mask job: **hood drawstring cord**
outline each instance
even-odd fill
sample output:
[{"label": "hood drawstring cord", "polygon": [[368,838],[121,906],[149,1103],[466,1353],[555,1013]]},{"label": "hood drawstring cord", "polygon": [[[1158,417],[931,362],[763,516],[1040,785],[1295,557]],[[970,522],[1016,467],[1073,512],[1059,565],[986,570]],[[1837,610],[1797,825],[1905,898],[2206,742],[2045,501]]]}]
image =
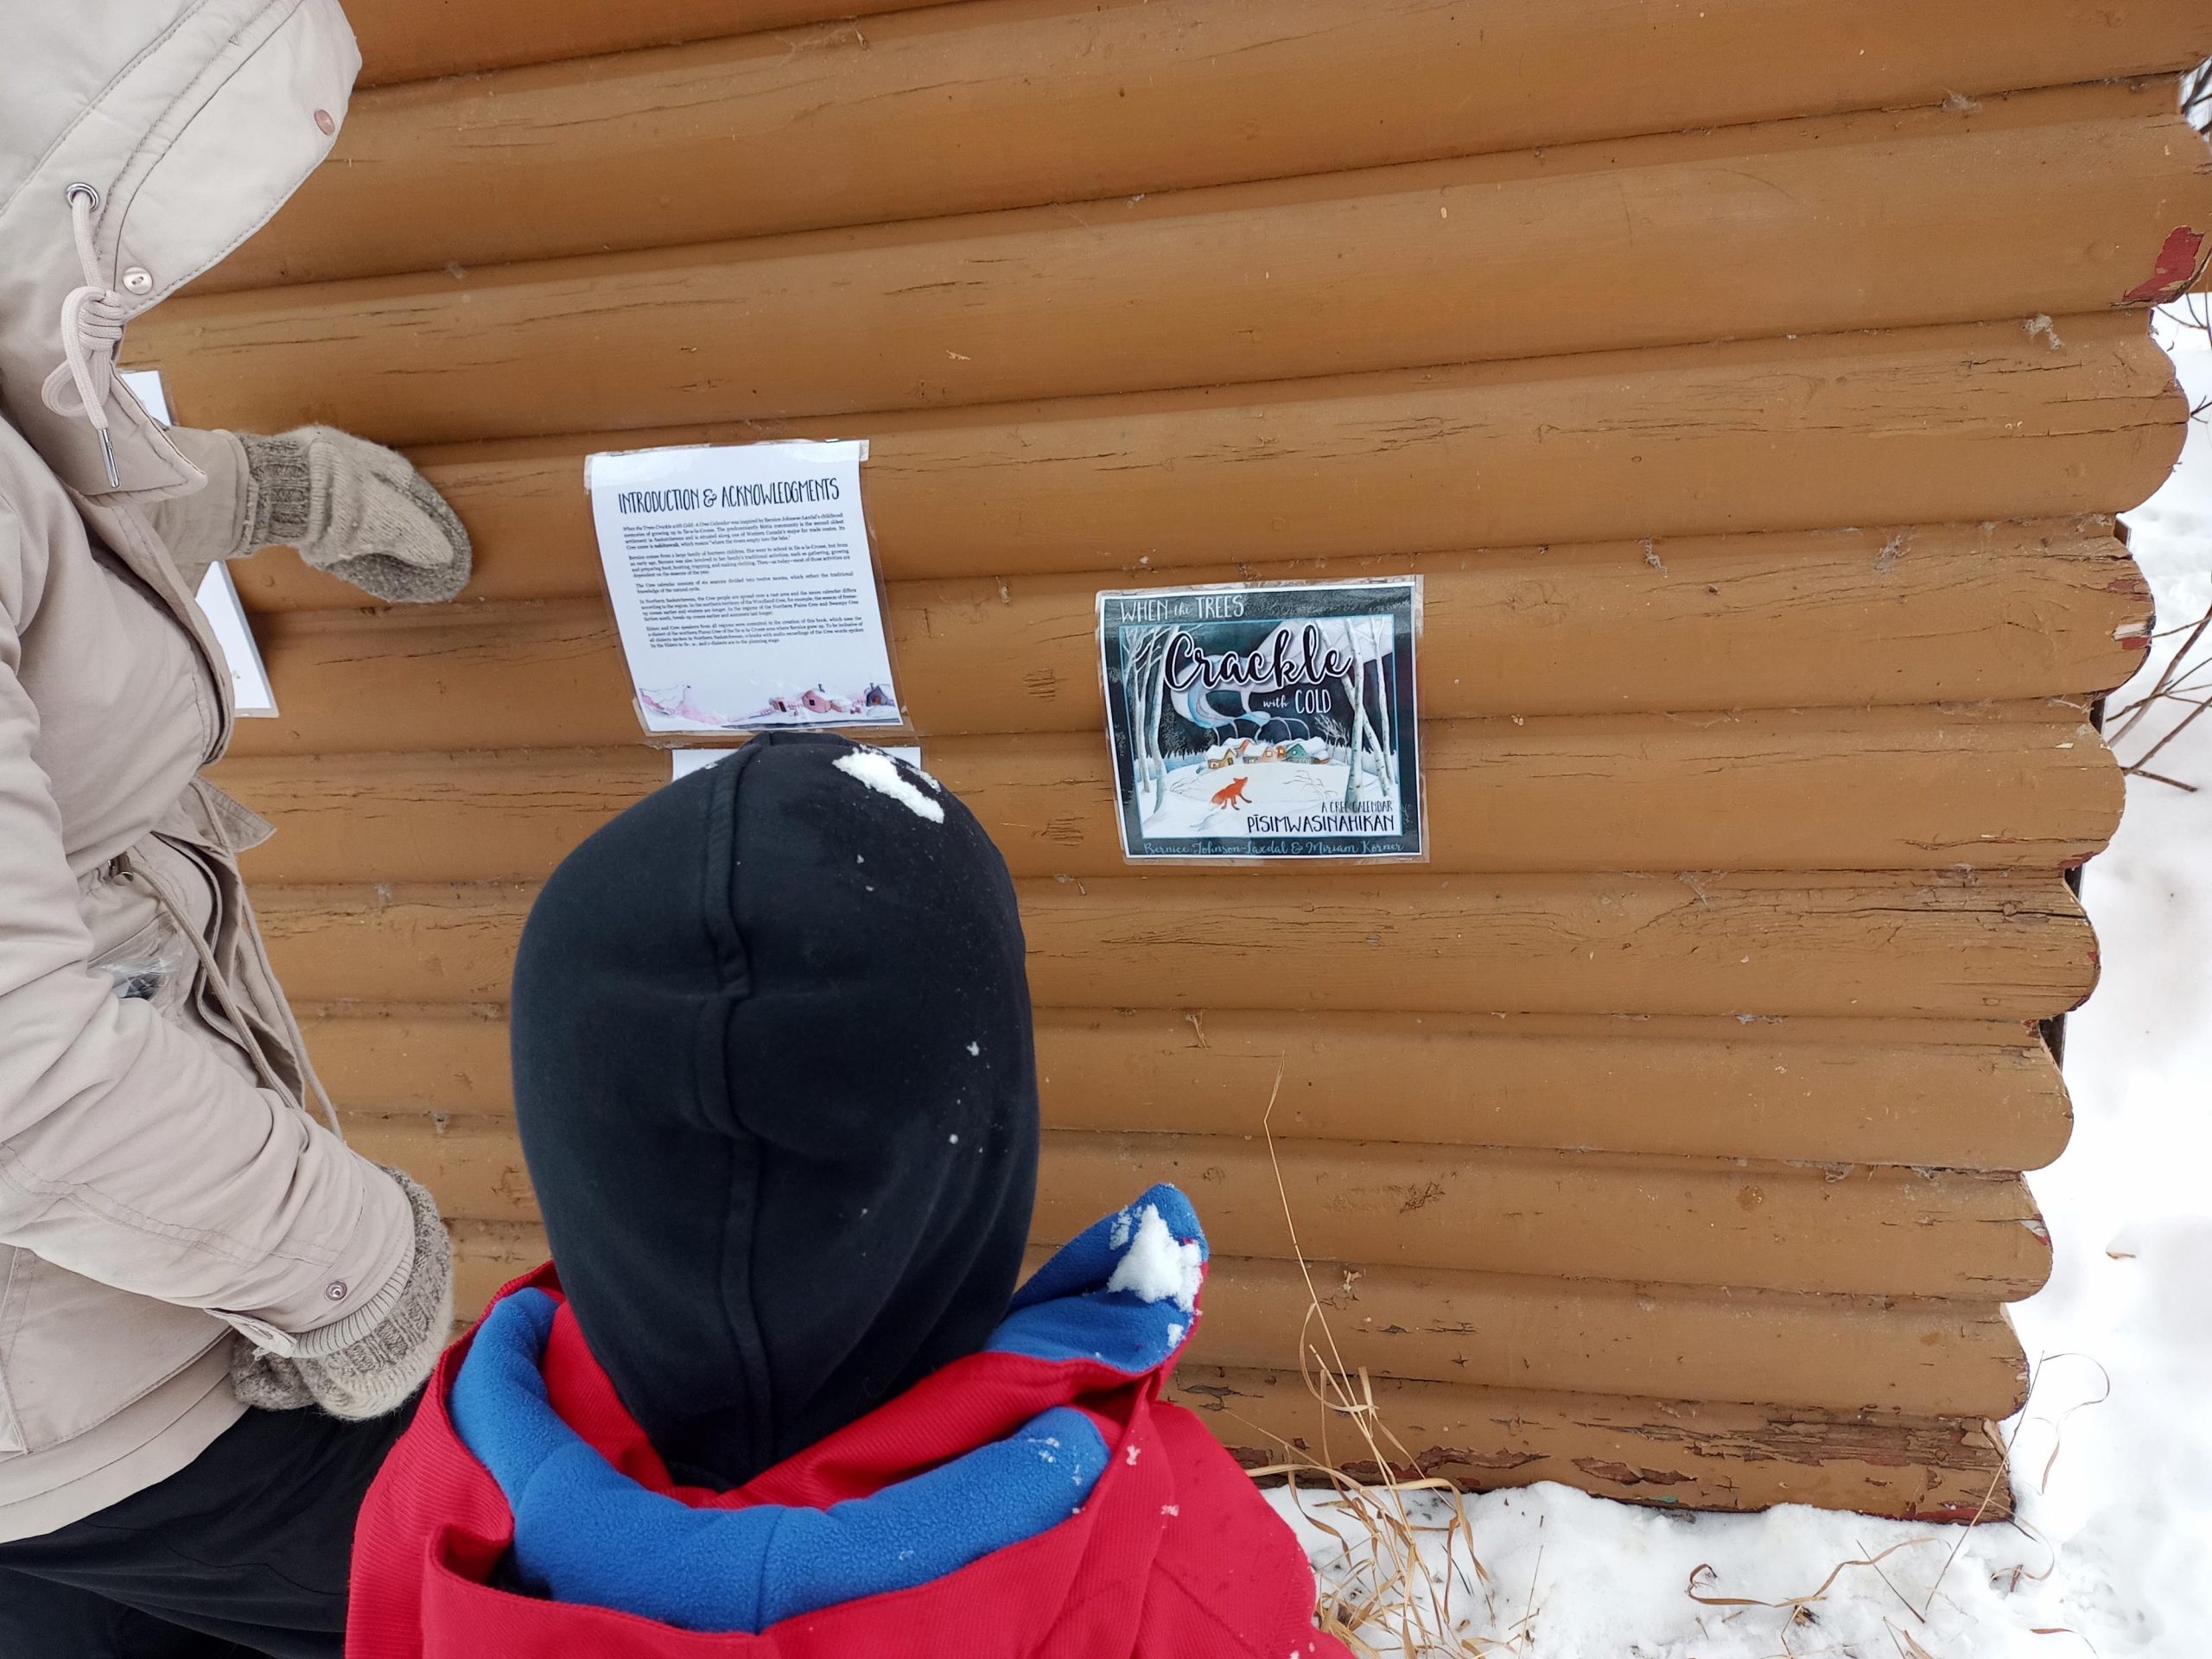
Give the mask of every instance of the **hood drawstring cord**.
[{"label": "hood drawstring cord", "polygon": [[[115,373],[115,359],[132,302],[127,296],[103,283],[92,237],[92,216],[99,203],[99,193],[88,184],[72,183],[67,192],[75,244],[86,283],[66,296],[60,312],[61,341],[66,359],[44,381],[41,396],[47,407],[64,416],[82,415],[99,435],[110,486],[119,486],[120,481],[110,429],[105,399]],[[73,381],[77,401],[73,406],[63,400]]]}]

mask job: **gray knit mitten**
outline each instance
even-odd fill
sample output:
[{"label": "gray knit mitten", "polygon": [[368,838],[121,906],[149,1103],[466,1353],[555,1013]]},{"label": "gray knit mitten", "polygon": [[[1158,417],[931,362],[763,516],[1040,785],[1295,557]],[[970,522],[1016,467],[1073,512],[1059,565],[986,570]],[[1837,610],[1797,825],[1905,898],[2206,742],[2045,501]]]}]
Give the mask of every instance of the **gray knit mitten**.
[{"label": "gray knit mitten", "polygon": [[298,1410],[315,1403],[294,1362],[259,1350],[243,1332],[232,1336],[229,1355],[229,1376],[233,1395],[243,1404],[252,1408],[270,1411]]},{"label": "gray knit mitten", "polygon": [[252,481],[249,544],[296,546],[304,560],[387,602],[436,602],[460,594],[471,575],[472,548],[467,531],[444,499],[404,455],[334,428],[310,425],[274,436],[239,433]]},{"label": "gray knit mitten", "polygon": [[235,1397],[249,1407],[273,1410],[299,1409],[313,1403],[336,1418],[357,1420],[382,1416],[404,1404],[429,1376],[450,1333],[454,1302],[451,1244],[431,1196],[403,1172],[381,1166],[398,1182],[409,1202],[414,1222],[411,1255],[398,1275],[364,1307],[333,1325],[285,1341],[286,1353],[258,1344],[243,1332],[234,1338],[230,1361],[231,1382]]}]

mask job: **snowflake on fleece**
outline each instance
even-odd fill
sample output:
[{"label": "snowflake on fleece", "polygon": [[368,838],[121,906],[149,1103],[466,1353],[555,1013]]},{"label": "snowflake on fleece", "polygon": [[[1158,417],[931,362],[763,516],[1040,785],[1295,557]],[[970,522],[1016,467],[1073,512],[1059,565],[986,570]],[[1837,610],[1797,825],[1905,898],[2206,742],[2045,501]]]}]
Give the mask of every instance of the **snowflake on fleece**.
[{"label": "snowflake on fleece", "polygon": [[[867,788],[895,800],[927,822],[943,823],[946,817],[943,805],[907,780],[897,759],[880,750],[857,747],[834,762],[836,768]],[[917,768],[907,768],[935,791],[941,788],[929,775]]]},{"label": "snowflake on fleece", "polygon": [[1196,1213],[1179,1190],[1162,1184],[1148,1190],[1134,1205],[1094,1224],[1056,1253],[1015,1294],[1009,1316],[993,1338],[988,1350],[1058,1362],[1089,1360],[1131,1376],[1165,1366],[1183,1346],[1193,1325],[1208,1250]]}]

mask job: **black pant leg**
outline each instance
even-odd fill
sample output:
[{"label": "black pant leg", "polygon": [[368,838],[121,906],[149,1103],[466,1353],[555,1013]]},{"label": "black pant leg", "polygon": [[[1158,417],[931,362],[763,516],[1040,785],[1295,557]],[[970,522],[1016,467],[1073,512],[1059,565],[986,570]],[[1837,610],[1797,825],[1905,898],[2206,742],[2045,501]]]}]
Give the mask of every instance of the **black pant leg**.
[{"label": "black pant leg", "polygon": [[232,1643],[172,1624],[87,1591],[14,1572],[0,1572],[0,1659],[251,1659],[250,1651]]},{"label": "black pant leg", "polygon": [[[345,1423],[311,1410],[280,1413],[250,1412],[182,1471],[97,1514],[42,1536],[0,1545],[0,1569],[86,1592],[149,1618],[270,1659],[340,1659],[353,1524],[370,1482],[412,1413],[411,1408],[369,1423]],[[39,1659],[104,1659],[114,1649],[43,1644]],[[176,1650],[194,1659],[232,1651],[218,1646]],[[10,1595],[10,1583],[0,1580],[0,1609]]]}]

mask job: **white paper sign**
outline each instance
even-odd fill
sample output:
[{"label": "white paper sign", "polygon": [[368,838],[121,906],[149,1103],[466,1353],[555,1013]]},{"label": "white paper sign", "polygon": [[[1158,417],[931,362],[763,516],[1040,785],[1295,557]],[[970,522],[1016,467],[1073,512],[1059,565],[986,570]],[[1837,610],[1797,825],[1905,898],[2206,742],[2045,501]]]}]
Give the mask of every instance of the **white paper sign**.
[{"label": "white paper sign", "polygon": [[649,732],[684,733],[901,723],[861,503],[861,442],[789,442],[592,454],[586,469],[599,545],[642,721]]},{"label": "white paper sign", "polygon": [[[219,562],[208,566],[195,597],[207,620],[232,677],[233,710],[239,716],[275,716],[278,712],[264,664],[227,565]],[[166,425],[173,423],[159,370],[121,371],[121,378],[149,414]]]},{"label": "white paper sign", "polygon": [[[680,779],[717,763],[739,751],[734,748],[680,748],[671,751],[671,781]],[[882,751],[920,771],[922,751],[918,746],[885,746]]]},{"label": "white paper sign", "polygon": [[278,711],[269,677],[232,578],[226,565],[219,562],[209,566],[195,597],[223,653],[231,675],[234,713],[240,716],[276,716]]},{"label": "white paper sign", "polygon": [[175,424],[167,404],[161,372],[157,370],[118,371],[120,378],[149,414],[164,425]]}]

